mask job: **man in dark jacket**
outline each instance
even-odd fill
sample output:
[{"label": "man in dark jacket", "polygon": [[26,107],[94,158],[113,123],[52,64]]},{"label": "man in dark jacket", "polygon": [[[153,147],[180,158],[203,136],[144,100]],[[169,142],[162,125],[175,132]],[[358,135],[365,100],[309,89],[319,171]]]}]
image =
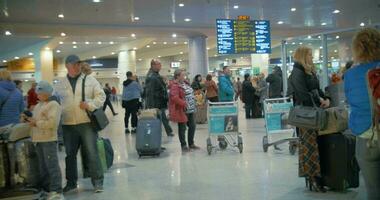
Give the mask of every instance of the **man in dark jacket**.
[{"label": "man in dark jacket", "polygon": [[269,84],[269,98],[281,98],[283,89],[282,86],[283,86],[282,81],[282,71],[280,67],[276,66],[273,70],[273,74],[272,72],[266,79],[266,83],[267,81]]},{"label": "man in dark jacket", "polygon": [[244,80],[242,84],[242,95],[243,101],[245,104],[246,119],[252,118],[254,113],[254,107],[253,105],[254,101],[254,97],[256,90],[253,86],[251,80],[251,78],[249,74],[245,74],[244,76]]},{"label": "man in dark jacket", "polygon": [[115,112],[113,106],[111,102],[111,89],[108,83],[105,84],[104,92],[106,95],[106,99],[103,105],[103,110],[105,111],[107,107],[108,106],[109,106],[114,116],[118,115],[119,114]]},{"label": "man in dark jacket", "polygon": [[156,108],[161,110],[161,114],[160,116],[166,132],[168,136],[174,136],[173,131],[169,124],[169,122],[166,116],[165,110],[167,109],[168,105],[168,97],[167,88],[165,83],[163,79],[160,75],[159,72],[161,69],[161,64],[159,60],[155,59],[151,60],[151,67],[147,75],[144,91],[145,107],[149,109],[150,108]]}]

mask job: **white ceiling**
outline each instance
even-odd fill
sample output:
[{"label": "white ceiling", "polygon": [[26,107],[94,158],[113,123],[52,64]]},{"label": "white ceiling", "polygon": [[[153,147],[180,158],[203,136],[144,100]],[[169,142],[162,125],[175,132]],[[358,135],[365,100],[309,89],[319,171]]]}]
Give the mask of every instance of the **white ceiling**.
[{"label": "white ceiling", "polygon": [[[380,0],[374,0],[270,0],[134,0],[104,0],[98,4],[90,0],[0,0],[0,31],[10,30],[13,36],[0,36],[0,57],[7,52],[19,49],[45,39],[53,39],[66,42],[62,45],[53,46],[54,50],[61,49],[61,54],[54,54],[59,57],[72,53],[84,53],[88,56],[93,54],[99,57],[110,56],[111,52],[116,52],[137,46],[137,57],[146,58],[156,55],[166,56],[175,55],[182,51],[186,54],[188,48],[184,43],[190,37],[201,35],[208,35],[208,45],[211,49],[209,55],[214,55],[215,41],[215,18],[225,18],[229,14],[230,18],[235,18],[239,15],[249,15],[253,19],[265,19],[271,21],[272,31],[272,45],[276,47],[281,39],[298,36],[356,27],[362,22],[366,24],[380,24]],[[77,49],[72,49],[72,41],[78,42]],[[336,9],[340,9],[339,15],[331,13]],[[178,38],[171,38],[172,33],[176,33]],[[62,19],[57,16],[61,13],[66,17]],[[184,18],[191,18],[191,22],[185,22]],[[66,33],[66,37],[60,37],[61,32]],[[178,3],[184,3],[185,7],[179,7]],[[276,23],[280,20],[285,23],[281,25]],[[140,20],[135,22],[134,18],[139,16]],[[137,34],[136,38],[131,37],[132,33]],[[239,9],[233,9],[234,5],[238,5]],[[292,7],[296,8],[295,12],[290,11]],[[97,41],[102,41],[101,45],[97,45]],[[153,45],[153,41],[157,41],[157,45]],[[83,43],[89,41],[89,46]],[[108,44],[111,40],[115,44]],[[162,45],[166,41],[168,45]],[[175,46],[173,42],[179,42]],[[327,24],[322,26],[322,22]],[[149,44],[150,48],[145,47]]]}]

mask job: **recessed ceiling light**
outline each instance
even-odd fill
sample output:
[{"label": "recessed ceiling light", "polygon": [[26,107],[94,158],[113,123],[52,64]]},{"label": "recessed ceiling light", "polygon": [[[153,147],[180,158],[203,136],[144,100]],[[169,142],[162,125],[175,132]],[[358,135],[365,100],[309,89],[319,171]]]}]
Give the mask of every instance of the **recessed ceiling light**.
[{"label": "recessed ceiling light", "polygon": [[90,44],[87,40],[85,43],[86,45]]},{"label": "recessed ceiling light", "polygon": [[74,45],[73,48],[76,49],[77,47],[78,46]]},{"label": "recessed ceiling light", "polygon": [[153,45],[156,45],[157,43],[158,42],[153,42]]},{"label": "recessed ceiling light", "polygon": [[136,37],[136,34],[132,33],[131,36],[132,37]]},{"label": "recessed ceiling light", "polygon": [[179,62],[182,62],[182,59],[180,59]]},{"label": "recessed ceiling light", "polygon": [[318,39],[321,39],[321,36],[318,36]]},{"label": "recessed ceiling light", "polygon": [[133,50],[137,50],[137,47],[133,47]]},{"label": "recessed ceiling light", "polygon": [[13,34],[9,31],[5,31],[5,35],[8,36],[12,35]]},{"label": "recessed ceiling light", "polygon": [[190,22],[192,20],[189,18],[185,18],[184,21],[186,22]]},{"label": "recessed ceiling light", "polygon": [[92,56],[93,59],[96,59],[96,56]]},{"label": "recessed ceiling light", "polygon": [[64,15],[63,14],[59,14],[58,17],[60,18],[64,18]]},{"label": "recessed ceiling light", "polygon": [[293,51],[289,51],[289,53],[293,53]]},{"label": "recessed ceiling light", "polygon": [[77,44],[77,42],[75,41],[73,41],[72,44]]},{"label": "recessed ceiling light", "polygon": [[210,48],[208,47],[205,49],[210,50]]},{"label": "recessed ceiling light", "polygon": [[5,63],[8,61],[6,60],[1,61],[4,63]]},{"label": "recessed ceiling light", "polygon": [[158,58],[161,58],[161,56],[158,56]]},{"label": "recessed ceiling light", "polygon": [[336,59],[333,57],[331,57],[331,59]]},{"label": "recessed ceiling light", "polygon": [[100,0],[91,0],[95,3],[100,3],[102,1]]},{"label": "recessed ceiling light", "polygon": [[311,39],[313,37],[309,35],[308,38],[309,39]]},{"label": "recessed ceiling light", "polygon": [[60,53],[61,51],[60,50],[56,50],[56,53]]},{"label": "recessed ceiling light", "polygon": [[363,22],[359,24],[361,25],[359,26],[364,27],[365,25],[365,23]]},{"label": "recessed ceiling light", "polygon": [[111,55],[114,55],[115,53],[116,52],[111,52]]},{"label": "recessed ceiling light", "polygon": [[60,41],[59,44],[64,44],[64,42],[62,41]]},{"label": "recessed ceiling light", "polygon": [[178,6],[180,7],[184,7],[184,3],[179,3]]},{"label": "recessed ceiling light", "polygon": [[180,52],[180,54],[183,54],[183,52]]},{"label": "recessed ceiling light", "polygon": [[291,8],[291,11],[294,12],[298,9],[295,8]]},{"label": "recessed ceiling light", "polygon": [[321,46],[318,48],[323,49],[323,47]]},{"label": "recessed ceiling light", "polygon": [[299,45],[303,45],[302,41],[301,43],[300,41]]},{"label": "recessed ceiling light", "polygon": [[215,54],[214,57],[217,57],[219,55]]},{"label": "recessed ceiling light", "polygon": [[150,45],[148,45],[145,47],[150,48]]},{"label": "recessed ceiling light", "polygon": [[285,22],[281,21],[278,21],[278,24],[283,24]]},{"label": "recessed ceiling light", "polygon": [[323,26],[327,25],[328,24],[324,22],[320,24],[322,25]]},{"label": "recessed ceiling light", "polygon": [[184,44],[188,44],[188,42],[184,42]]},{"label": "recessed ceiling light", "polygon": [[45,47],[45,50],[50,50],[50,48],[49,47]]},{"label": "recessed ceiling light", "polygon": [[103,43],[100,41],[98,41],[97,44],[99,44],[99,45]]},{"label": "recessed ceiling light", "polygon": [[139,57],[138,61],[142,61],[141,57],[140,59]]},{"label": "recessed ceiling light", "polygon": [[28,55],[31,56],[34,54],[31,52],[29,52]]},{"label": "recessed ceiling light", "polygon": [[176,44],[174,45],[179,44],[177,42],[173,42],[173,44]]},{"label": "recessed ceiling light", "polygon": [[339,39],[341,37],[338,35],[337,34],[336,39]]},{"label": "recessed ceiling light", "polygon": [[62,37],[65,37],[66,35],[63,31],[61,34]]},{"label": "recessed ceiling light", "polygon": [[163,42],[164,45],[168,44],[166,43],[168,42]]},{"label": "recessed ceiling light", "polygon": [[297,43],[293,42],[292,45],[295,45]]},{"label": "recessed ceiling light", "polygon": [[134,21],[135,20],[137,21],[141,19],[138,17],[134,17]]},{"label": "recessed ceiling light", "polygon": [[176,38],[177,36],[176,32],[175,34],[174,32],[172,35],[173,38]]},{"label": "recessed ceiling light", "polygon": [[110,41],[109,44],[114,44],[114,42],[112,41]]},{"label": "recessed ceiling light", "polygon": [[335,14],[341,13],[340,12],[340,10],[337,10],[337,9],[332,12]]},{"label": "recessed ceiling light", "polygon": [[233,7],[234,9],[238,9],[240,7],[238,5],[234,5]]},{"label": "recessed ceiling light", "polygon": [[334,53],[337,53],[338,51],[339,50],[334,50]]},{"label": "recessed ceiling light", "polygon": [[15,59],[19,59],[19,57],[17,56],[15,57],[13,58]]}]

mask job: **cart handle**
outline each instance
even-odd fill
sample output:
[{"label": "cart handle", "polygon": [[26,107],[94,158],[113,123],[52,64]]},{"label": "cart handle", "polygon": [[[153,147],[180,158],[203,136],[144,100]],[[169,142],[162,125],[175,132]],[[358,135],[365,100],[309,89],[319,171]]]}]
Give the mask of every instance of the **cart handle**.
[{"label": "cart handle", "polygon": [[263,100],[265,101],[269,101],[282,100],[289,100],[287,99],[292,100],[290,97],[284,97],[282,98],[272,98],[268,99],[270,98]]},{"label": "cart handle", "polygon": [[208,104],[211,105],[218,105],[233,104],[238,104],[238,101],[223,102],[212,102],[208,100]]}]

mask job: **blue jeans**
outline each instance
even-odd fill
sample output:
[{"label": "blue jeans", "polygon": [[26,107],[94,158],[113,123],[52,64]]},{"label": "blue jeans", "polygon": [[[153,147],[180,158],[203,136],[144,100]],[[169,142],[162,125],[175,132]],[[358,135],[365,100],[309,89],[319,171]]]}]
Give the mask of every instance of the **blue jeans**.
[{"label": "blue jeans", "polygon": [[40,187],[44,189],[45,191],[50,192],[55,192],[62,193],[62,179],[61,172],[59,164],[57,147],[57,142],[36,142],[36,150],[39,164],[40,178],[39,177],[40,183]]},{"label": "blue jeans", "polygon": [[103,172],[98,152],[97,146],[97,142],[98,134],[92,128],[90,123],[84,123],[86,124],[70,125],[64,125],[63,128],[64,143],[66,151],[66,177],[68,185],[76,185],[78,180],[77,159],[77,155],[78,151],[81,146],[86,156],[86,160],[81,162],[86,162],[89,169],[91,179],[94,186],[98,186],[103,185]]}]

